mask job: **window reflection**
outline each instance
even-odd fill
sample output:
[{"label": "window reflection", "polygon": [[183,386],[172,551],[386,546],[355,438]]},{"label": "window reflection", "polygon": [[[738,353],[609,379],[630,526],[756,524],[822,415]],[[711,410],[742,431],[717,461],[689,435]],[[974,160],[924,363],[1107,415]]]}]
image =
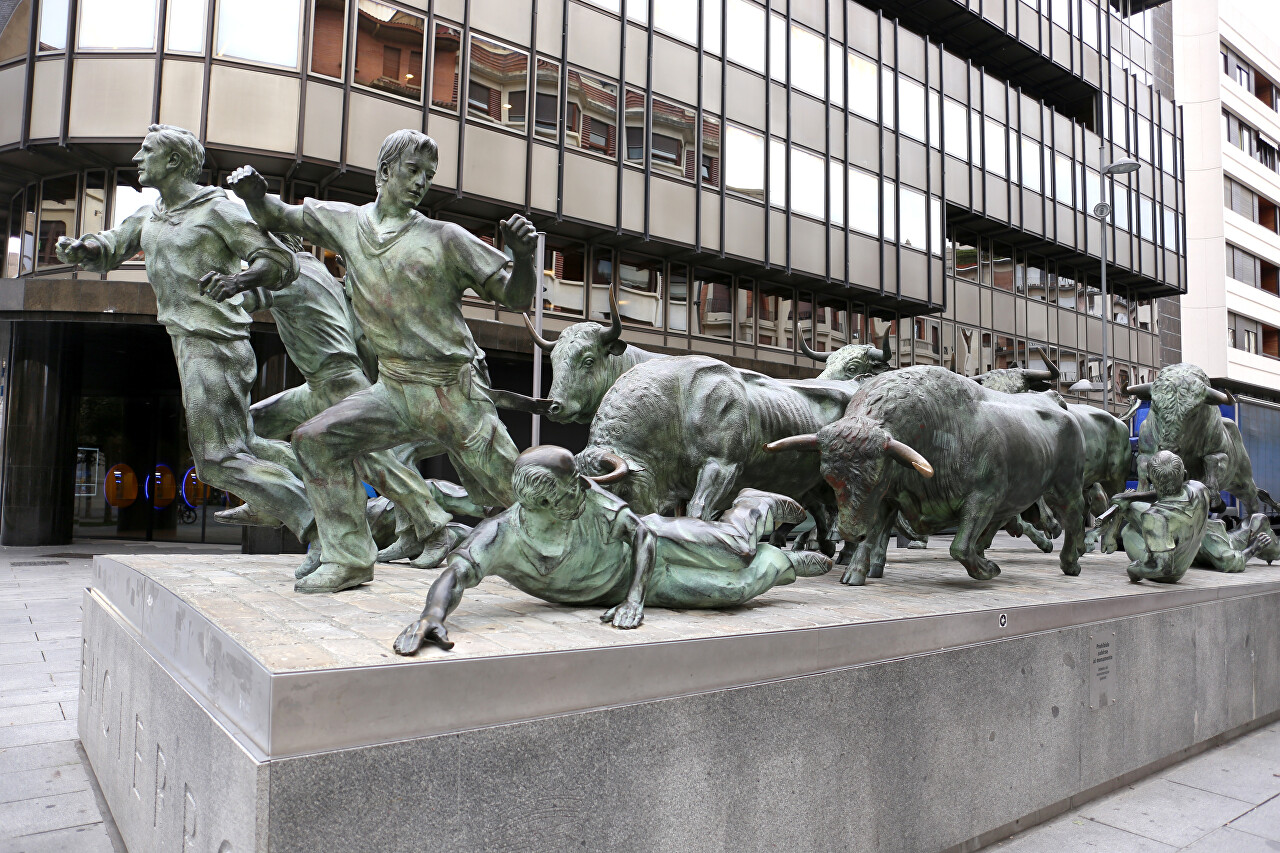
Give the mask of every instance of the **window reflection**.
[{"label": "window reflection", "polygon": [[726,55],[730,60],[761,73],[765,71],[765,51],[764,44],[765,14],[763,9],[745,0],[726,0],[726,30],[727,42]]},{"label": "window reflection", "polygon": [[583,315],[586,274],[586,253],[584,244],[548,236],[547,240],[543,281],[543,303],[545,311],[579,316]]},{"label": "window reflection", "polygon": [[1073,162],[1064,155],[1056,154],[1054,158],[1055,177],[1054,184],[1054,196],[1057,201],[1069,206],[1073,204],[1074,197],[1073,190]]},{"label": "window reflection", "polygon": [[453,111],[458,111],[459,102],[461,30],[455,26],[443,23],[436,23],[434,29],[434,38],[432,48],[432,80],[431,105]]},{"label": "window reflection", "polygon": [[902,186],[899,199],[900,209],[900,242],[906,247],[924,251],[926,247],[926,198],[924,194]]},{"label": "window reflection", "polygon": [[621,317],[626,322],[662,328],[663,265],[661,260],[623,253],[619,260],[618,303]]},{"label": "window reflection", "polygon": [[[292,68],[298,66],[298,42],[301,8],[301,0],[221,0],[217,4],[217,27],[215,52],[218,57],[239,59]],[[360,0],[360,6],[375,5],[366,0]],[[264,38],[262,33],[271,33],[271,38]]]},{"label": "window reflection", "polygon": [[611,316],[611,308],[609,294],[614,282],[614,254],[611,248],[597,246],[592,248],[592,255],[590,298],[590,318],[608,322]]},{"label": "window reflection", "polygon": [[731,124],[727,128],[725,143],[726,147],[725,182],[728,190],[760,199],[764,198],[764,136]]},{"label": "window reflection", "polygon": [[694,334],[715,338],[730,339],[732,329],[733,295],[732,279],[729,275],[699,268],[694,271],[693,295]]},{"label": "window reflection", "polygon": [[1005,129],[1002,125],[988,118],[985,124],[984,147],[985,165],[987,170],[992,173],[1003,177],[1007,175],[1007,158]]},{"label": "window reflection", "polygon": [[844,164],[833,159],[828,165],[828,189],[830,200],[830,221],[836,225],[843,225],[844,219],[844,183],[847,170]]},{"label": "window reflection", "polygon": [[757,324],[758,331],[757,340],[759,345],[791,350],[795,348],[792,327],[792,309],[794,301],[794,292],[790,288],[778,287],[761,283],[759,292]]},{"label": "window reflection", "polygon": [[425,28],[425,18],[372,0],[359,0],[357,7],[356,55],[353,82],[389,94],[417,101],[421,101]]},{"label": "window reflection", "polygon": [[879,236],[879,227],[880,213],[878,204],[877,177],[854,167],[848,167],[849,220],[849,228],[871,236]]},{"label": "window reflection", "polygon": [[105,171],[88,171],[85,176],[84,190],[81,199],[81,214],[80,227],[77,234],[85,234],[94,233],[104,229],[105,225],[106,193],[105,195],[106,177]]},{"label": "window reflection", "polygon": [[810,345],[819,352],[836,350],[847,344],[854,342],[850,331],[848,305],[846,301],[838,298],[822,297],[818,302]]},{"label": "window reflection", "polygon": [[65,50],[66,42],[68,24],[68,0],[40,0],[40,8],[38,24],[38,49],[44,51]]},{"label": "window reflection", "polygon": [[548,60],[537,59],[536,88],[534,109],[535,135],[555,139],[558,135],[559,64]]},{"label": "window reflection", "polygon": [[670,269],[667,293],[667,330],[675,332],[685,332],[688,328],[688,269],[683,265],[673,264]]},{"label": "window reflection", "polygon": [[58,178],[48,179],[43,182],[37,236],[37,266],[42,267],[61,264],[54,250],[56,242],[61,236],[75,236],[77,185],[77,175],[70,175]]},{"label": "window reflection", "polygon": [[791,49],[791,66],[790,71],[792,85],[821,99],[825,99],[825,39],[793,23],[790,29]]},{"label": "window reflection", "polygon": [[793,211],[820,219],[825,218],[825,188],[827,183],[824,179],[825,166],[823,158],[793,146],[791,152],[791,206]]},{"label": "window reflection", "polygon": [[961,104],[950,99],[944,99],[943,104],[944,141],[946,153],[963,160],[968,158],[968,110]]},{"label": "window reflection", "polygon": [[12,5],[8,16],[0,25],[0,63],[27,54],[32,0],[18,0],[17,5]]},{"label": "window reflection", "polygon": [[156,0],[79,0],[79,23],[77,29],[77,50],[155,50],[155,28],[145,23],[155,21],[157,10]]},{"label": "window reflection", "polygon": [[716,117],[704,114],[703,121],[702,151],[700,159],[701,179],[704,186],[713,187],[718,187],[720,182],[720,137],[721,129],[720,120]]},{"label": "window reflection", "polygon": [[1001,244],[994,244],[991,256],[991,283],[995,288],[1012,292],[1015,288],[1014,263],[1012,253],[1009,247]]},{"label": "window reflection", "polygon": [[1039,142],[1033,139],[1025,137],[1021,139],[1022,155],[1021,177],[1023,186],[1038,193],[1042,191],[1042,173],[1043,169],[1042,156],[1042,148]]},{"label": "window reflection", "polygon": [[757,308],[757,301],[753,283],[740,278],[735,289],[735,340],[741,343],[750,344],[755,343],[755,327]]},{"label": "window reflection", "polygon": [[310,69],[312,73],[339,79],[343,77],[345,53],[346,11],[347,3],[343,0],[314,0]]},{"label": "window reflection", "polygon": [[[698,4],[687,0],[653,0],[653,22],[655,29],[659,30],[691,44],[696,42],[698,23]],[[706,6],[719,6],[718,2],[708,2]],[[640,2],[637,6],[644,6]]]},{"label": "window reflection", "polygon": [[[926,141],[925,126],[925,93],[922,85],[904,76],[898,76],[898,114],[899,128],[902,133],[923,142]],[[886,70],[886,74],[892,74],[892,71]]]},{"label": "window reflection", "polygon": [[952,262],[955,277],[959,279],[978,283],[979,277],[978,251],[975,246],[965,242],[960,238],[956,238],[951,243],[953,255]]},{"label": "window reflection", "polygon": [[877,120],[877,95],[878,91],[877,76],[877,67],[875,63],[857,54],[851,52],[847,54],[848,68],[848,101],[850,110],[872,121]]},{"label": "window reflection", "polygon": [[584,149],[604,154],[611,157],[616,155],[617,85],[604,79],[572,69],[568,72],[568,103],[566,125],[568,141]]},{"label": "window reflection", "polygon": [[528,55],[524,52],[473,34],[471,41],[468,87],[468,116],[524,130],[527,106]]}]

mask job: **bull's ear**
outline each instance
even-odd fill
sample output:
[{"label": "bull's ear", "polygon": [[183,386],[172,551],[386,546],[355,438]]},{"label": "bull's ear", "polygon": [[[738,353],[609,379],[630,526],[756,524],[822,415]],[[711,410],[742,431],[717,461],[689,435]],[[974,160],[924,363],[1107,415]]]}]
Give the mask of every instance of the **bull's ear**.
[{"label": "bull's ear", "polygon": [[609,342],[606,348],[609,355],[616,357],[623,355],[628,346],[628,344],[623,340],[620,339]]},{"label": "bull's ear", "polygon": [[920,454],[909,446],[894,439],[889,439],[885,449],[893,458],[901,464],[911,466],[924,477],[931,478],[934,474],[934,470],[931,464]]}]

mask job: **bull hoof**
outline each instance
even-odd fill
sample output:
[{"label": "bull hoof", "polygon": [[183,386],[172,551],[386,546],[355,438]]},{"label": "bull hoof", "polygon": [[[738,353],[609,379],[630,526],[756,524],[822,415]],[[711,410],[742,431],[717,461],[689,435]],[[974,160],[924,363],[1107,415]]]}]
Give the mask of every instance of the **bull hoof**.
[{"label": "bull hoof", "polygon": [[1064,574],[1072,577],[1079,576],[1081,572],[1081,566],[1077,561],[1070,564],[1063,564],[1061,567]]},{"label": "bull hoof", "polygon": [[860,572],[849,569],[842,576],[841,583],[847,585],[860,586],[865,585],[867,576],[866,572]]},{"label": "bull hoof", "polygon": [[875,579],[882,578],[884,573],[884,568],[883,564],[878,566],[873,566],[868,573],[868,577]]},{"label": "bull hoof", "polygon": [[985,565],[978,565],[971,567],[965,567],[970,577],[976,580],[992,580],[1000,574],[1001,570],[996,564],[988,561],[984,561]]}]

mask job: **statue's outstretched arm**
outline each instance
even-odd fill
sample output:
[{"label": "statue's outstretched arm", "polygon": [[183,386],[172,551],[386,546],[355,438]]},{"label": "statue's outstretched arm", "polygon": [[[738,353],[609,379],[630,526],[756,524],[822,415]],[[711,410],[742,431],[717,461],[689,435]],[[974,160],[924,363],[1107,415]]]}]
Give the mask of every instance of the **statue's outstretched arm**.
[{"label": "statue's outstretched arm", "polygon": [[487,283],[485,288],[493,300],[512,310],[527,310],[537,290],[539,273],[536,260],[537,236],[536,229],[530,221],[518,214],[514,214],[500,225],[504,243],[512,259],[511,267],[497,272]]},{"label": "statue's outstretched arm", "polygon": [[473,587],[487,574],[463,554],[455,552],[450,558],[446,568],[432,585],[427,595],[426,604],[420,618],[406,627],[394,642],[395,653],[402,655],[414,655],[424,642],[436,645],[447,651],[453,648],[454,643],[448,639],[448,632],[443,621],[458,605],[465,590]]},{"label": "statue's outstretched arm", "polygon": [[638,627],[643,620],[643,610],[647,582],[656,560],[657,537],[644,523],[628,509],[620,519],[624,531],[630,533],[632,538],[631,556],[633,576],[625,601],[603,613],[602,621],[610,621],[616,628],[629,629]]},{"label": "statue's outstretched arm", "polygon": [[85,235],[77,239],[61,236],[55,245],[56,256],[65,263],[77,264],[90,271],[105,273],[117,268],[140,250],[140,238],[142,225],[152,209],[148,204],[128,217],[117,228]]},{"label": "statue's outstretched arm", "polygon": [[266,180],[251,166],[242,166],[226,177],[226,184],[245,204],[254,220],[268,231],[277,231],[311,237],[305,228],[302,205],[286,205],[278,195],[268,194]]}]

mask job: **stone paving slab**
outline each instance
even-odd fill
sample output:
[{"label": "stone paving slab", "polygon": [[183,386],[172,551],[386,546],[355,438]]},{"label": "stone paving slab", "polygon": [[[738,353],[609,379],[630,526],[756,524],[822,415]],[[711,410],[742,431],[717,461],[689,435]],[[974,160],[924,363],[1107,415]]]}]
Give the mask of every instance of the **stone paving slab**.
[{"label": "stone paving slab", "polygon": [[[1066,577],[1059,571],[1057,557],[1025,549],[992,549],[988,552],[1004,569],[993,581],[974,581],[941,546],[924,551],[891,549],[884,579],[872,579],[862,588],[839,584],[840,570],[770,590],[747,605],[727,611],[677,611],[648,608],[641,628],[624,632],[599,622],[600,609],[563,607],[538,601],[494,577],[467,592],[450,620],[450,636],[457,643],[452,653],[425,647],[417,659],[457,659],[534,652],[606,647],[753,633],[1132,596],[1161,596],[1173,589],[1211,589],[1280,581],[1280,568],[1255,561],[1244,574],[1192,570],[1178,586],[1128,583],[1124,555],[1085,555],[1080,577]],[[109,558],[131,567],[186,600],[274,672],[377,665],[404,662],[391,651],[391,641],[421,611],[429,585],[441,573],[379,564],[372,583],[335,595],[302,595],[292,591],[296,557],[216,554],[114,555]]]},{"label": "stone paving slab", "polygon": [[102,823],[95,823],[86,825],[51,831],[5,840],[0,839],[0,853],[118,853]]}]

